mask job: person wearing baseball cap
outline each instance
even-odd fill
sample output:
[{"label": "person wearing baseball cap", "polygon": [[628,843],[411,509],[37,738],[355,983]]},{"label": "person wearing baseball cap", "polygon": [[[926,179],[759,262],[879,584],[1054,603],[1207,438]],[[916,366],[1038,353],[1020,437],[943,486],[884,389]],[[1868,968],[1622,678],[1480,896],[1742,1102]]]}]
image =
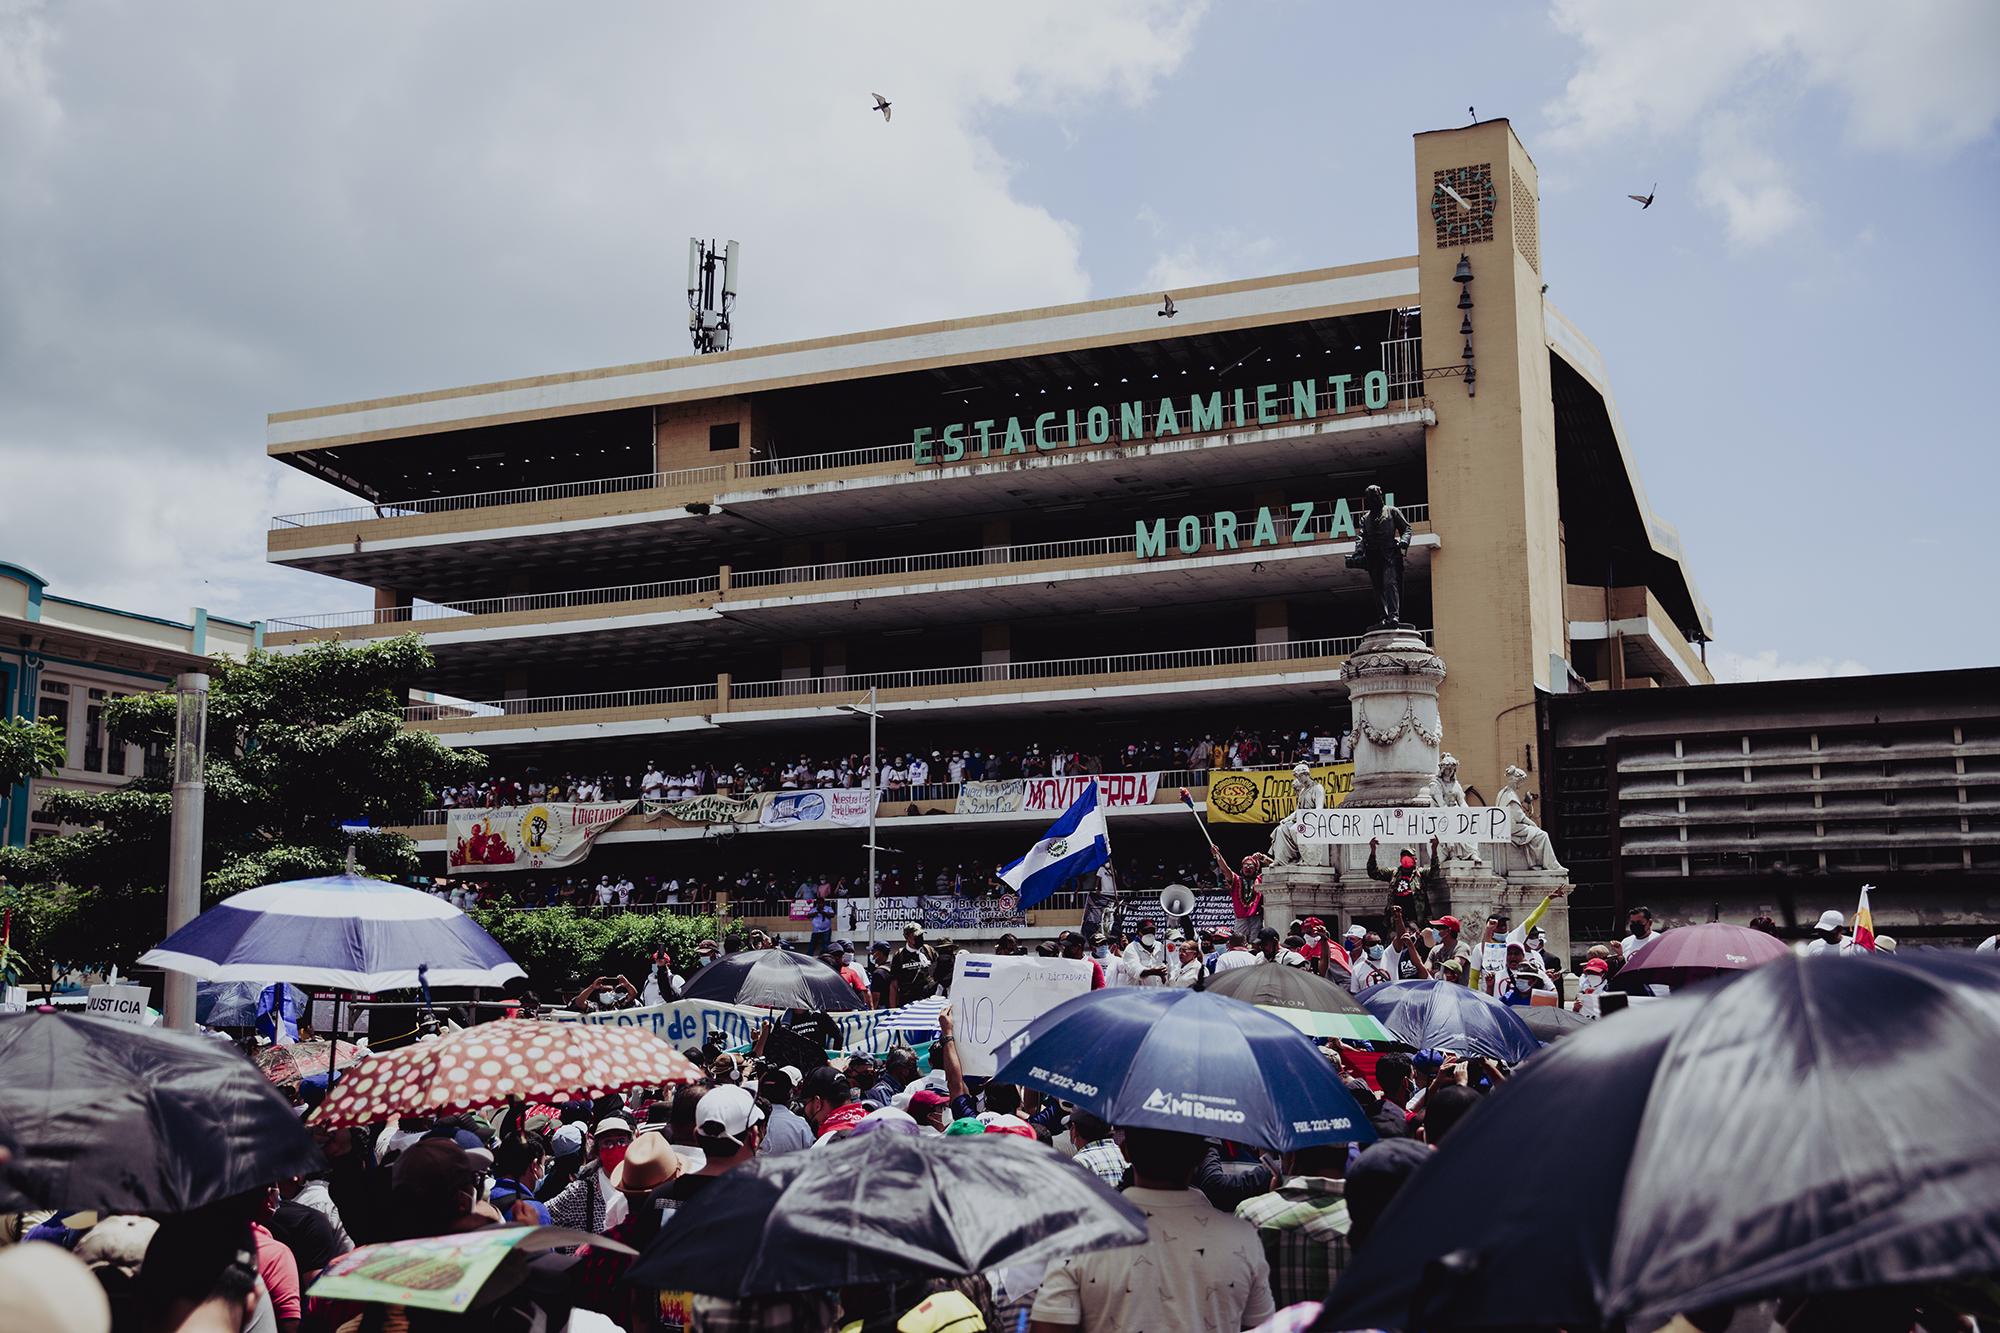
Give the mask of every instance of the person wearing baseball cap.
[{"label": "person wearing baseball cap", "polygon": [[1811,957],[1831,953],[1844,953],[1853,949],[1852,940],[1845,938],[1846,927],[1844,914],[1837,909],[1827,909],[1820,916],[1813,929],[1813,938],[1805,945],[1805,955]]},{"label": "person wearing baseball cap", "polygon": [[612,1185],[611,1176],[624,1157],[633,1139],[632,1123],[620,1116],[605,1116],[596,1123],[593,1136],[594,1160],[583,1161],[574,1180],[562,1192],[546,1202],[554,1225],[603,1234],[625,1218],[625,1199]]},{"label": "person wearing baseball cap", "polygon": [[[625,1218],[606,1232],[604,1238],[642,1252],[657,1234],[664,1221],[663,1211],[651,1203],[690,1171],[690,1160],[656,1130],[639,1133],[610,1174],[610,1184],[624,1202]],[[603,1313],[625,1328],[647,1327],[646,1315],[658,1302],[658,1293],[632,1287],[621,1281],[636,1255],[596,1245],[584,1246],[566,1276],[577,1306]]]},{"label": "person wearing baseball cap", "polygon": [[758,1078],[758,1093],[770,1106],[759,1150],[766,1157],[805,1149],[811,1146],[815,1136],[810,1126],[791,1107],[792,1098],[803,1080],[803,1074],[793,1065],[765,1069]]},{"label": "person wearing baseball cap", "polygon": [[908,1094],[906,1110],[911,1117],[916,1120],[924,1133],[942,1133],[952,1120],[949,1108],[949,1098],[936,1090],[920,1087]]},{"label": "person wearing baseball cap", "polygon": [[1430,922],[1430,926],[1439,933],[1439,943],[1431,949],[1427,961],[1428,966],[1433,973],[1440,972],[1447,960],[1456,959],[1461,963],[1459,980],[1466,980],[1471,965],[1470,948],[1463,941],[1461,924],[1457,916],[1445,915]]},{"label": "person wearing baseball cap", "polygon": [[695,1105],[695,1146],[706,1158],[697,1170],[683,1174],[666,1190],[665,1197],[684,1203],[709,1187],[715,1179],[754,1158],[764,1133],[764,1116],[751,1093],[739,1086],[725,1085],[706,1092]]}]

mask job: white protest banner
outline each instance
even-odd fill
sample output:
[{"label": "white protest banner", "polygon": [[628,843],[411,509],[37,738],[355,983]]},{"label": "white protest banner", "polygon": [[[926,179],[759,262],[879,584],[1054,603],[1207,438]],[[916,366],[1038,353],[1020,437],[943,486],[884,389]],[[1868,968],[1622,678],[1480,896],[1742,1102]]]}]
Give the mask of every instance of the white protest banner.
[{"label": "white protest banner", "polygon": [[[904,921],[923,921],[923,899],[918,896],[895,896],[879,895],[872,907],[880,930],[898,934]],[[836,929],[845,933],[864,932],[871,918],[871,905],[867,897],[836,899]]]},{"label": "white protest banner", "polygon": [[964,1071],[967,1075],[990,1077],[997,1071],[996,1050],[1037,1017],[1064,1002],[1090,990],[1092,975],[1090,959],[957,955],[950,998],[954,1027]]},{"label": "white protest banner", "polygon": [[447,870],[451,874],[543,869],[573,865],[586,859],[595,836],[636,808],[637,801],[592,803],[553,802],[484,809],[455,808],[448,813]]},{"label": "white protest banner", "polygon": [[144,1025],[150,991],[146,986],[115,984],[99,984],[89,988],[86,1012],[91,1017],[103,1018],[138,1025]]},{"label": "white protest banner", "polygon": [[1434,836],[1442,843],[1495,843],[1508,841],[1508,812],[1500,807],[1428,807],[1366,808],[1343,805],[1332,809],[1300,810],[1292,813],[1293,828],[1299,843],[1365,844],[1376,838],[1386,844],[1424,845]]},{"label": "white protest banner", "polygon": [[861,789],[832,788],[774,792],[765,796],[758,820],[760,827],[777,830],[818,827],[861,827],[867,824],[870,804],[876,793]]},{"label": "white protest banner", "polygon": [[[638,1028],[647,1031],[679,1049],[703,1044],[710,1033],[719,1033],[728,1048],[753,1043],[760,1025],[781,1016],[778,1011],[713,1001],[679,1000],[656,1005],[591,1013],[559,1012],[552,1015],[555,1021]],[[873,1049],[888,1043],[883,1024],[889,1012],[861,1010],[829,1015],[840,1035],[842,1049]]]},{"label": "white protest banner", "polygon": [[1145,773],[1082,775],[1058,778],[1036,778],[1024,780],[1024,799],[1021,807],[1024,811],[1059,813],[1065,811],[1081,796],[1089,783],[1095,781],[1098,785],[1100,803],[1106,807],[1146,806],[1153,803],[1159,773]]},{"label": "white protest banner", "polygon": [[1311,739],[1314,756],[1326,762],[1332,762],[1337,758],[1338,750],[1338,741],[1336,737],[1326,736],[1316,736]]},{"label": "white protest banner", "polygon": [[1011,813],[1022,810],[1025,780],[1017,778],[991,781],[975,780],[962,783],[955,805],[955,812],[961,814]]}]

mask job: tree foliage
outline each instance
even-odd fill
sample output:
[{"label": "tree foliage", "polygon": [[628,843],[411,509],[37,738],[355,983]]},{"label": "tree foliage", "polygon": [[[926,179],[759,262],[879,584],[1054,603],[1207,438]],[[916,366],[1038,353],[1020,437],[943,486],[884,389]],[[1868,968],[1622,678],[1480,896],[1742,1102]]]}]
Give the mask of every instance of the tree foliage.
[{"label": "tree foliage", "polygon": [[48,775],[62,766],[66,758],[66,739],[61,728],[51,721],[6,717],[0,719],[0,792],[4,792],[31,778]]},{"label": "tree foliage", "polygon": [[[678,970],[693,962],[696,946],[704,939],[717,939],[717,919],[712,916],[684,916],[665,913],[597,913],[565,907],[530,910],[495,908],[475,910],[473,915],[529,975],[530,984],[547,1004],[568,998],[594,977],[623,975],[639,986],[652,957],[663,949],[672,955]],[[730,948],[740,947],[745,940],[741,924],[731,924]]]},{"label": "tree foliage", "polygon": [[[264,882],[339,872],[349,843],[342,822],[364,822],[378,827],[354,837],[359,863],[370,873],[413,875],[419,864],[409,839],[379,830],[382,825],[408,822],[437,803],[438,788],[461,783],[484,770],[482,754],[448,749],[433,735],[404,728],[403,708],[413,684],[434,664],[428,649],[413,635],[359,647],[327,642],[290,655],[258,651],[242,662],[216,661],[210,671],[203,838],[204,904]],[[169,850],[170,784],[165,778],[142,778],[113,793],[51,791],[42,798],[43,814],[81,831],[0,852],[0,873],[17,885],[16,935],[35,941],[29,956],[66,962],[98,961],[124,964],[159,940]],[[173,748],[177,701],[169,690],[116,698],[105,709],[113,741]]]}]

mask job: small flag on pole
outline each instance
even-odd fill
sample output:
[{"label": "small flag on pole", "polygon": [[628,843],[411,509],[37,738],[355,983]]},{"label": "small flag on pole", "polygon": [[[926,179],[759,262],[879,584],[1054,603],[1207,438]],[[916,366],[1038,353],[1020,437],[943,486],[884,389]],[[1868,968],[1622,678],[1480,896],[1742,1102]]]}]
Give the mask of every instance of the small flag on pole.
[{"label": "small flag on pole", "polygon": [[1864,884],[1861,889],[1859,902],[1853,923],[1853,948],[1875,951],[1875,939],[1869,897],[1872,885]]},{"label": "small flag on pole", "polygon": [[1023,856],[1002,869],[1000,877],[1018,896],[1019,909],[1026,910],[1053,893],[1062,883],[1098,869],[1110,860],[1109,840],[1097,782],[1093,779],[1070,807]]}]

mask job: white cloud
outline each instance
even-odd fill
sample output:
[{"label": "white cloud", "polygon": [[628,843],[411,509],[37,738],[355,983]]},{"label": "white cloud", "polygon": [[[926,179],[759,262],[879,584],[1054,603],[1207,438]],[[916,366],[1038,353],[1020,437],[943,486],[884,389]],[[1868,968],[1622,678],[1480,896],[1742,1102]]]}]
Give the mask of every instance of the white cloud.
[{"label": "white cloud", "polygon": [[[1235,229],[1223,229],[1206,233],[1158,253],[1147,271],[1145,286],[1169,291],[1224,281],[1251,273],[1282,271],[1285,266],[1279,256],[1277,243],[1269,236],[1252,236]],[[1141,221],[1146,221],[1157,238],[1165,230],[1148,208],[1141,210]]]},{"label": "white cloud", "polygon": [[1708,663],[1718,682],[1737,682],[1819,678],[1870,674],[1863,663],[1850,658],[1819,657],[1796,660],[1781,659],[1777,651],[1768,649],[1748,654],[1718,648],[1711,651]]},{"label": "white cloud", "polygon": [[[581,22],[553,24],[531,4],[348,5],[304,11],[115,3],[45,10],[0,0],[0,364],[0,449],[10,465],[0,508],[7,556],[37,567],[65,594],[175,613],[194,601],[239,616],[365,603],[366,594],[257,564],[270,511],[341,503],[329,489],[263,457],[266,411],[685,353],[684,237],[737,237],[746,247],[738,345],[1087,298],[1092,292],[1072,224],[1013,191],[1013,170],[988,135],[997,117],[1080,113],[1110,100],[1139,105],[1187,54],[1203,0],[1037,1],[1000,6],[878,5],[861,9],[606,5]],[[896,103],[891,124],[868,112],[876,88]]]},{"label": "white cloud", "polygon": [[1602,147],[1641,137],[1670,140],[1692,134],[1697,144],[1696,198],[1722,215],[1732,242],[1749,246],[1774,240],[1805,217],[1800,189],[1765,145],[1774,137],[1776,119],[1808,94],[1830,93],[1843,112],[1846,141],[1863,150],[1945,156],[1989,134],[2000,115],[2000,81],[1991,73],[2000,42],[2000,7],[1987,0],[1928,0],[1885,8],[1872,0],[1766,0],[1751,6],[1732,0],[1683,0],[1675,4],[1636,4],[1623,0],[1552,0],[1551,21],[1583,46],[1583,59],[1560,97],[1546,107],[1553,145],[1574,148]]},{"label": "white cloud", "polygon": [[1726,115],[1714,118],[1702,133],[1701,163],[1694,183],[1697,201],[1723,214],[1728,241],[1736,247],[1751,248],[1776,240],[1805,217],[1805,204],[1788,179],[1779,161],[1751,142],[1739,117]]}]

